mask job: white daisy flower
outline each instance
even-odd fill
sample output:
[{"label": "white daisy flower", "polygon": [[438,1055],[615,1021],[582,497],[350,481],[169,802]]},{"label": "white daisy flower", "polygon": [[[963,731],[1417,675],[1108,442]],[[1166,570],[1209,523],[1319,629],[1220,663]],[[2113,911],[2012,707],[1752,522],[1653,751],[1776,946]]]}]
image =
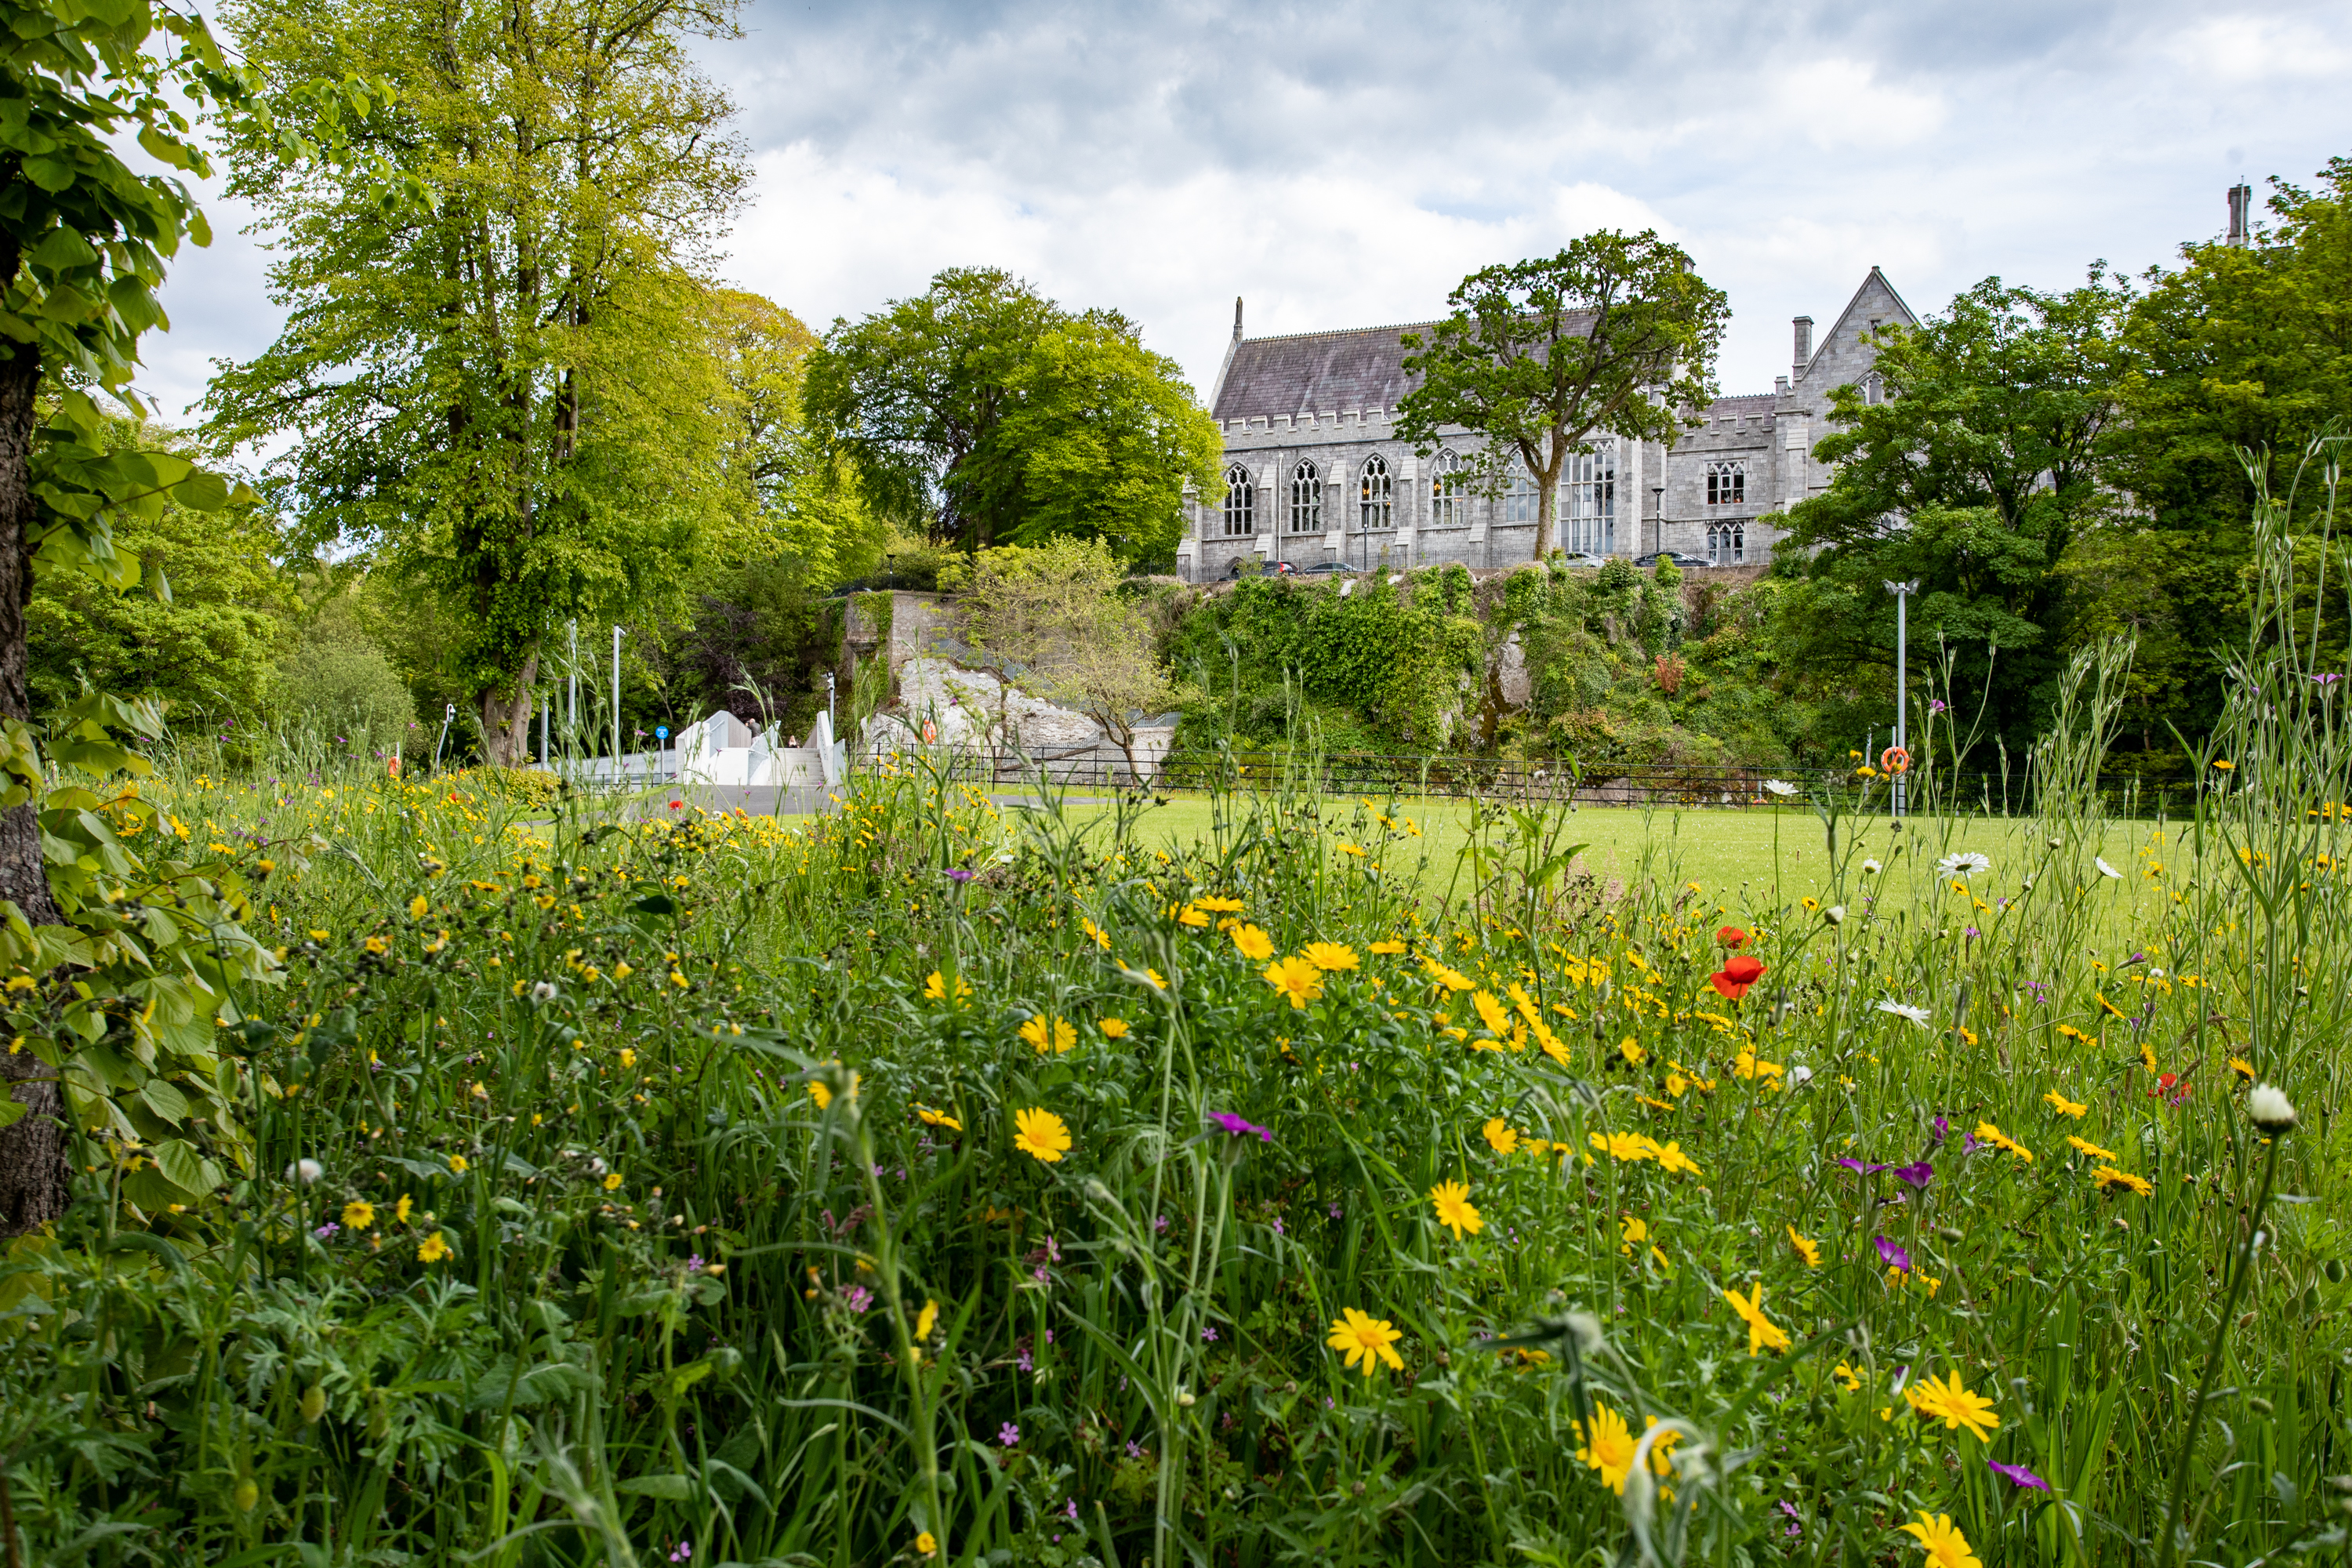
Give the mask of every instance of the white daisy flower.
[{"label": "white daisy flower", "polygon": [[2095,865],[2103,877],[2112,879],[2121,879],[2122,874],[2103,858],[2095,857]]},{"label": "white daisy flower", "polygon": [[1875,1010],[1905,1018],[1917,1026],[1925,1026],[1930,1019],[1928,1009],[1887,999],[1881,999],[1876,1005]]},{"label": "white daisy flower", "polygon": [[1763,782],[1762,787],[1768,792],[1777,796],[1789,797],[1796,795],[1799,792],[1798,786],[1789,782],[1777,779],[1769,779]]},{"label": "white daisy flower", "polygon": [[1863,863],[1862,869],[1865,874],[1874,875],[1879,874],[1883,868],[1881,864],[1877,859],[1865,859]]},{"label": "white daisy flower", "polygon": [[303,1158],[289,1164],[285,1173],[287,1180],[298,1180],[306,1185],[317,1183],[323,1174],[323,1166],[314,1159]]},{"label": "white daisy flower", "polygon": [[1960,852],[1947,857],[1937,864],[1937,871],[1939,877],[1966,877],[1989,870],[1991,864],[1988,857],[1977,852]]}]

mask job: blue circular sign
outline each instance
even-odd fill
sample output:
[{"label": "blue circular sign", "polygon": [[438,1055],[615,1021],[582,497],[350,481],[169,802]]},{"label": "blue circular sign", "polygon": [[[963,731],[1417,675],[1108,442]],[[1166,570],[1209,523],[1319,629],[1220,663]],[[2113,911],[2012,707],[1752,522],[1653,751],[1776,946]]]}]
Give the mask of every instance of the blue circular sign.
[{"label": "blue circular sign", "polygon": [[670,732],[667,726],[657,726],[656,732],[657,739],[666,740]]}]

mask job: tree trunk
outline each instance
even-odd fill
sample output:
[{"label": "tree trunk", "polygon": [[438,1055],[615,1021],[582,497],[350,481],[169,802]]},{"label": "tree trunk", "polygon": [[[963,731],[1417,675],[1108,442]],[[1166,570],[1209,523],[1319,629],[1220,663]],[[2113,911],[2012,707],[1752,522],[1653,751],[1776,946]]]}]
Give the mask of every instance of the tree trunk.
[{"label": "tree trunk", "polygon": [[530,725],[533,715],[532,689],[539,661],[536,652],[527,658],[511,688],[504,691],[495,687],[481,693],[478,699],[488,766],[509,768],[526,766],[531,756]]},{"label": "tree trunk", "polygon": [[[0,718],[30,721],[26,613],[32,581],[28,545],[37,515],[29,480],[29,458],[36,421],[35,398],[41,376],[37,349],[17,343],[0,364]],[[63,1214],[68,1201],[69,1171],[63,1101],[57,1083],[26,1081],[51,1072],[32,1052],[0,1053],[0,1081],[29,1112],[0,1131],[0,1237],[17,1235],[51,1222]],[[0,815],[0,898],[11,901],[35,927],[63,922],[47,884],[35,804],[27,803]],[[4,272],[15,274],[13,256]]]},{"label": "tree trunk", "polygon": [[1557,464],[1550,474],[1537,474],[1538,487],[1538,524],[1532,560],[1542,563],[1549,553],[1553,538],[1557,499]]}]

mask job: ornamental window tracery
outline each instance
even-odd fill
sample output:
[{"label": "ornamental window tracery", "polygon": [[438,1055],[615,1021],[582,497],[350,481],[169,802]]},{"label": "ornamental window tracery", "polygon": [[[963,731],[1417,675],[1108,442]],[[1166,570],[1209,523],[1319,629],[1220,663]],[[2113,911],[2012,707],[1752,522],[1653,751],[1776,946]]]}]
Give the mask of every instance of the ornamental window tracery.
[{"label": "ornamental window tracery", "polygon": [[1384,530],[1393,526],[1393,493],[1391,471],[1384,458],[1377,454],[1367,458],[1360,473],[1360,527],[1365,531]]},{"label": "ornamental window tracery", "polygon": [[1706,504],[1712,506],[1745,504],[1745,464],[1738,461],[1722,461],[1710,464],[1706,471]]},{"label": "ornamental window tracery", "polygon": [[1244,465],[1234,464],[1226,472],[1227,489],[1223,508],[1223,531],[1226,537],[1248,536],[1255,533],[1255,486],[1248,469]]},{"label": "ornamental window tracery", "polygon": [[1289,531],[1296,533],[1322,532],[1323,482],[1313,462],[1302,461],[1297,465],[1291,475],[1289,500]]}]

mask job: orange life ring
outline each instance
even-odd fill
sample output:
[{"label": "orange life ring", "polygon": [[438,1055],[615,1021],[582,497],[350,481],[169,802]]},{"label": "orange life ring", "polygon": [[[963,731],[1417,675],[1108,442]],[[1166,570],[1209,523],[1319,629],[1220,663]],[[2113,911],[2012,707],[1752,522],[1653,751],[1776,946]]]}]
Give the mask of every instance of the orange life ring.
[{"label": "orange life ring", "polygon": [[1899,746],[1890,746],[1882,752],[1879,760],[1882,771],[1889,774],[1898,774],[1907,770],[1911,758],[1906,750]]}]

